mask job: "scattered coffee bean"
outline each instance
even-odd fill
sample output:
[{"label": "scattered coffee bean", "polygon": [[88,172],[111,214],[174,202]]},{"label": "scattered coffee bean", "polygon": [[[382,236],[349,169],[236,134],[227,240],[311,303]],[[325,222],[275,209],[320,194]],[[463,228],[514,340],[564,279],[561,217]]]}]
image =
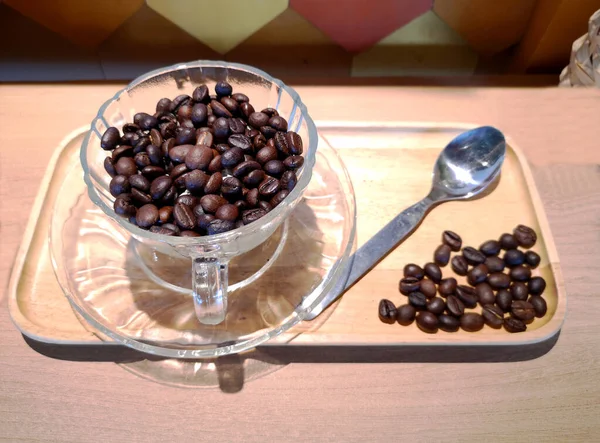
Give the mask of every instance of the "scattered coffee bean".
[{"label": "scattered coffee bean", "polygon": [[436,296],[437,290],[435,283],[432,280],[425,278],[421,280],[420,279],[419,291],[423,293],[427,298],[432,298]]},{"label": "scattered coffee bean", "polygon": [[504,322],[504,314],[503,310],[496,306],[492,304],[485,304],[482,309],[482,316],[485,323],[489,326],[495,329],[499,329],[503,326]]},{"label": "scattered coffee bean", "polygon": [[427,310],[432,313],[436,315],[443,313],[446,307],[446,304],[443,299],[442,299],[438,297],[435,297],[428,301]]},{"label": "scattered coffee bean", "polygon": [[497,256],[501,249],[501,246],[499,242],[495,240],[488,240],[481,245],[479,249],[484,255],[489,256]]},{"label": "scattered coffee bean", "polygon": [[534,295],[542,295],[546,287],[546,283],[544,279],[541,277],[537,276],[531,278],[528,283],[529,294]]},{"label": "scattered coffee bean", "polygon": [[137,212],[136,217],[136,222],[139,227],[146,229],[148,229],[158,221],[159,214],[158,209],[155,205],[151,204],[146,204],[140,208]]},{"label": "scattered coffee bean", "polygon": [[535,231],[531,228],[524,225],[519,225],[513,230],[513,234],[518,244],[522,247],[528,249],[535,245],[537,238]]},{"label": "scattered coffee bean", "polygon": [[488,257],[487,257],[484,263],[488,269],[488,272],[491,273],[501,272],[503,271],[505,267],[505,263],[504,262],[501,258],[494,256],[490,256]]},{"label": "scattered coffee bean", "polygon": [[176,223],[181,229],[186,230],[191,230],[195,228],[197,220],[195,216],[191,207],[187,205],[179,203],[176,203],[174,207],[173,214],[174,219]]},{"label": "scattered coffee bean", "polygon": [[465,307],[461,300],[457,296],[453,295],[449,295],[446,301],[447,309],[450,314],[456,317],[461,317],[464,313]]},{"label": "scattered coffee bean", "polygon": [[489,304],[494,304],[496,297],[491,286],[487,283],[483,282],[478,284],[475,289],[478,300],[481,306]]},{"label": "scattered coffee bean", "polygon": [[245,225],[249,224],[265,216],[267,213],[264,209],[258,208],[257,209],[253,209],[247,210],[242,213],[242,220]]},{"label": "scattered coffee bean", "polygon": [[446,244],[442,244],[435,249],[434,256],[434,262],[439,266],[446,266],[448,263],[450,258],[451,248]]},{"label": "scattered coffee bean", "polygon": [[127,217],[135,216],[137,211],[136,207],[132,202],[132,197],[128,194],[120,194],[115,200],[113,206],[115,212],[119,215]]},{"label": "scattered coffee bean", "polygon": [[470,286],[464,285],[459,285],[456,290],[456,294],[465,307],[470,308],[475,308],[478,302],[478,298],[474,288]]},{"label": "scattered coffee bean", "polygon": [[527,328],[526,324],[522,321],[516,318],[512,317],[509,317],[504,319],[504,327],[507,332],[513,333],[524,332]]},{"label": "scattered coffee bean", "polygon": [[478,250],[472,247],[464,247],[462,251],[463,256],[470,265],[475,266],[481,264],[485,262],[486,256]]},{"label": "scattered coffee bean", "polygon": [[450,278],[442,279],[438,287],[438,291],[441,296],[446,297],[454,293],[456,289],[457,285],[457,280],[452,277],[448,277]]},{"label": "scattered coffee bean", "polygon": [[457,255],[452,258],[451,263],[452,270],[458,275],[463,276],[467,275],[468,269],[468,263],[466,259],[461,255]]},{"label": "scattered coffee bean", "polygon": [[499,242],[504,250],[516,249],[519,245],[517,241],[513,235],[506,233],[501,235]]},{"label": "scattered coffee bean", "polygon": [[471,269],[467,274],[467,280],[470,285],[474,286],[485,281],[487,277],[488,271],[487,267],[483,264],[479,264]]},{"label": "scattered coffee bean", "polygon": [[529,294],[529,290],[526,284],[522,282],[517,281],[511,285],[509,290],[512,296],[513,300],[526,301]]},{"label": "scattered coffee bean", "polygon": [[438,328],[438,320],[437,316],[430,312],[426,311],[422,311],[417,314],[416,319],[417,326],[423,331],[427,333],[435,333]]},{"label": "scattered coffee bean", "polygon": [[505,289],[500,289],[496,294],[496,298],[495,302],[497,306],[501,308],[505,312],[509,312],[511,308],[513,297],[509,291]]},{"label": "scattered coffee bean", "polygon": [[114,127],[109,127],[104,133],[101,139],[101,148],[108,151],[112,150],[116,148],[120,140],[120,134],[118,129]]},{"label": "scattered coffee bean", "polygon": [[408,264],[403,268],[403,273],[404,277],[413,277],[419,279],[419,280],[423,278],[425,274],[424,275],[424,270],[419,266],[415,264]]},{"label": "scattered coffee bean", "polygon": [[506,266],[511,267],[518,266],[523,264],[525,260],[525,256],[523,252],[517,249],[510,249],[505,252],[503,259]]},{"label": "scattered coffee bean", "polygon": [[450,315],[442,314],[438,316],[438,328],[446,332],[455,332],[459,330],[460,324],[460,320],[456,317]]},{"label": "scattered coffee bean", "polygon": [[379,307],[378,311],[379,315],[379,319],[384,323],[391,324],[395,323],[397,314],[397,310],[395,306],[391,301],[386,299],[382,299],[379,303]]},{"label": "scattered coffee bean", "polygon": [[214,235],[224,233],[235,229],[235,222],[224,220],[216,219],[208,224],[207,231],[208,235]]},{"label": "scattered coffee bean", "polygon": [[462,329],[468,332],[475,332],[479,331],[483,328],[484,324],[484,319],[480,314],[474,313],[466,313],[460,317],[460,325]]},{"label": "scattered coffee bean", "polygon": [[[174,206],[164,206],[159,209],[159,221],[161,224],[165,224],[170,222],[172,221],[173,207]],[[174,234],[175,233],[177,232],[173,230]]]},{"label": "scattered coffee bean", "polygon": [[416,310],[413,306],[409,304],[405,304],[397,308],[397,313],[396,318],[399,324],[406,326],[410,325],[414,321],[416,314]]},{"label": "scattered coffee bean", "polygon": [[408,296],[409,303],[413,306],[418,309],[425,309],[427,306],[427,299],[425,295],[420,292],[416,291],[415,292],[411,292]]},{"label": "scattered coffee bean", "polygon": [[413,292],[418,291],[420,287],[420,280],[414,277],[406,277],[401,279],[399,283],[399,291],[404,295],[408,295]]},{"label": "scattered coffee bean", "polygon": [[510,285],[511,280],[509,276],[503,273],[493,273],[488,275],[487,282],[495,289],[507,289]]},{"label": "scattered coffee bean", "polygon": [[533,307],[535,311],[535,316],[539,318],[543,317],[546,314],[547,310],[547,304],[545,300],[540,296],[531,296],[529,300],[529,302]]},{"label": "scattered coffee bean", "polygon": [[456,252],[460,251],[462,245],[462,241],[461,237],[457,234],[451,231],[443,231],[442,238],[442,242],[450,247],[452,251]]},{"label": "scattered coffee bean", "polygon": [[109,190],[111,194],[115,197],[119,196],[121,194],[129,193],[131,188],[130,183],[128,177],[121,175],[117,175],[113,177],[109,184]]},{"label": "scattered coffee bean", "polygon": [[216,212],[215,215],[218,219],[230,221],[233,221],[237,220],[239,213],[238,207],[232,204],[226,204],[219,207]]},{"label": "scattered coffee bean", "polygon": [[427,263],[424,267],[424,271],[426,276],[430,278],[433,282],[437,283],[441,282],[442,272],[439,266],[435,263]]},{"label": "scattered coffee bean", "polygon": [[533,269],[537,268],[541,260],[540,256],[535,252],[533,251],[529,251],[525,252],[525,263],[532,269]]},{"label": "scattered coffee bean", "polygon": [[523,282],[529,280],[531,276],[531,271],[529,267],[524,265],[520,265],[520,266],[513,267],[510,272],[510,277],[515,281]]},{"label": "scattered coffee bean", "polygon": [[516,300],[512,302],[511,308],[511,312],[513,316],[521,320],[526,322],[533,319],[535,316],[535,310],[533,306],[529,302],[525,301]]}]

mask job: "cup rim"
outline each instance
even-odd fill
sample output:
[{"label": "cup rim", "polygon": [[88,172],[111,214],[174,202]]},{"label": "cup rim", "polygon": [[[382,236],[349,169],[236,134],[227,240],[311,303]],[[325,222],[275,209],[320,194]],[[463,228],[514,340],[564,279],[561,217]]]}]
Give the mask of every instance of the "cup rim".
[{"label": "cup rim", "polygon": [[[233,240],[241,236],[253,233],[275,222],[284,209],[294,203],[303,194],[311,179],[318,146],[318,135],[315,123],[298,93],[293,88],[262,70],[245,64],[210,60],[198,60],[182,63],[177,63],[150,71],[137,77],[116,93],[102,104],[93,120],[80,148],[80,162],[84,172],[83,176],[90,200],[108,216],[133,235],[140,238],[167,243],[173,246],[204,246]],[[88,166],[87,149],[93,132],[97,134],[99,140],[102,136],[96,128],[97,123],[101,122],[108,127],[103,116],[108,107],[131,89],[157,76],[174,71],[182,71],[195,68],[219,68],[250,72],[276,85],[293,99],[294,104],[299,108],[301,117],[300,122],[305,121],[308,129],[308,148],[304,157],[303,172],[296,186],[280,204],[261,218],[259,223],[252,223],[223,233],[196,237],[186,237],[168,236],[144,230],[131,223],[127,219],[116,214],[113,209],[103,201],[97,188],[92,181],[92,174]]]}]

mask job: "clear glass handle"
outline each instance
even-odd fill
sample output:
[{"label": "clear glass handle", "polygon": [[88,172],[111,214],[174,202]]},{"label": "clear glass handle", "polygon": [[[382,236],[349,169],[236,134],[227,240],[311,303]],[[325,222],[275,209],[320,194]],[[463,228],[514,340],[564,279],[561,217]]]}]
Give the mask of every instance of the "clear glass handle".
[{"label": "clear glass handle", "polygon": [[219,324],[225,320],[227,308],[228,270],[228,263],[219,259],[219,257],[202,255],[195,255],[192,257],[193,263],[193,278],[192,285],[194,306],[197,318],[202,324],[213,325]]}]

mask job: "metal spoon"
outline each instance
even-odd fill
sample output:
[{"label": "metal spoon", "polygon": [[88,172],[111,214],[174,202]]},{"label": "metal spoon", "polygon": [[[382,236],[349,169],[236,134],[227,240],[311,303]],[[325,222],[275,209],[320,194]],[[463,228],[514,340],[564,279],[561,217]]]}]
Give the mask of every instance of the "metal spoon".
[{"label": "metal spoon", "polygon": [[430,209],[437,204],[448,201],[470,199],[486,190],[499,175],[506,151],[505,136],[498,130],[488,125],[467,131],[459,135],[450,142],[440,154],[434,167],[431,191],[423,200],[406,209],[398,215],[366,243],[357,250],[350,260],[348,278],[341,278],[325,298],[305,319],[312,320],[344,292],[372,268],[392,250],[411,232],[415,229]]}]

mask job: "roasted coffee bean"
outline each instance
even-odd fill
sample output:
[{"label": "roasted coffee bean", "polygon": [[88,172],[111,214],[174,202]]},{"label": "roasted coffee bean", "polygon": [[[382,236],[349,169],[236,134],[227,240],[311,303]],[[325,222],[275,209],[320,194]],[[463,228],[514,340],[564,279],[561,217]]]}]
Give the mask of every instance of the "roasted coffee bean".
[{"label": "roasted coffee bean", "polygon": [[163,226],[163,227],[172,231],[176,234],[174,235],[179,235],[181,232],[180,228],[176,225],[172,223],[165,223]]},{"label": "roasted coffee bean", "polygon": [[143,130],[150,130],[158,125],[158,120],[153,116],[146,113],[141,113],[139,114],[144,114],[139,123],[137,123],[139,127]]},{"label": "roasted coffee bean", "polygon": [[230,96],[232,93],[232,87],[228,82],[224,81],[221,81],[216,83],[215,88],[215,93],[220,97],[226,96]]},{"label": "roasted coffee bean", "polygon": [[177,113],[176,112],[179,108],[180,107],[190,102],[191,98],[189,95],[185,94],[181,94],[173,99],[171,105],[170,111],[173,113]]},{"label": "roasted coffee bean", "polygon": [[153,233],[162,235],[173,236],[176,234],[173,230],[166,228],[163,226],[153,225],[155,226],[150,227],[149,231]]},{"label": "roasted coffee bean", "polygon": [[490,285],[495,289],[507,289],[510,285],[510,277],[503,273],[495,273],[489,274],[487,280]]},{"label": "roasted coffee bean", "polygon": [[425,279],[420,280],[419,291],[423,293],[427,298],[432,298],[436,296],[437,290],[435,283],[432,280],[424,278]]},{"label": "roasted coffee bean", "polygon": [[275,207],[285,200],[285,198],[289,195],[289,191],[285,189],[281,190],[269,201],[272,206]]},{"label": "roasted coffee bean", "polygon": [[536,277],[531,278],[528,283],[529,294],[534,295],[541,295],[544,291],[546,287],[546,283],[544,279],[541,277],[536,276]]},{"label": "roasted coffee bean", "polygon": [[460,255],[456,256],[454,256],[451,261],[451,266],[453,271],[458,275],[463,276],[467,275],[468,269],[468,263],[464,257]]},{"label": "roasted coffee bean", "polygon": [[418,309],[425,309],[427,305],[427,299],[425,295],[420,292],[416,291],[415,292],[411,292],[408,296],[409,303],[413,306]]},{"label": "roasted coffee bean", "polygon": [[393,324],[396,320],[397,310],[394,304],[390,301],[386,299],[382,299],[379,303],[378,311],[379,319],[383,322],[389,324]]},{"label": "roasted coffee bean", "polygon": [[117,147],[112,153],[112,157],[113,165],[117,161],[122,157],[130,157],[134,156],[134,149],[129,145],[124,145]]},{"label": "roasted coffee bean", "polygon": [[[281,155],[281,156],[285,158],[291,154],[290,142],[289,138],[285,134],[281,132],[277,132],[274,136],[274,145],[277,150]],[[265,136],[266,138],[270,138],[266,135]],[[262,127],[261,130],[262,133]]]},{"label": "roasted coffee bean", "polygon": [[495,329],[499,329],[503,326],[504,322],[504,314],[503,310],[496,306],[492,304],[487,304],[483,306],[482,312],[482,316],[485,323],[489,326]]},{"label": "roasted coffee bean", "polygon": [[121,157],[115,164],[115,169],[118,175],[129,176],[136,174],[138,171],[134,160],[130,157]]},{"label": "roasted coffee bean", "polygon": [[524,332],[527,328],[526,324],[522,321],[516,318],[512,317],[509,317],[504,319],[504,327],[507,332],[514,333]]},{"label": "roasted coffee bean", "polygon": [[224,105],[219,102],[213,99],[210,103],[210,108],[211,108],[214,115],[214,116],[219,117],[231,118],[232,114]]},{"label": "roasted coffee bean", "polygon": [[432,313],[436,315],[443,313],[446,307],[446,305],[443,299],[438,297],[433,297],[435,298],[430,299],[427,306],[427,310]]},{"label": "roasted coffee bean", "polygon": [[408,264],[404,266],[403,273],[404,277],[414,277],[420,280],[424,277],[424,270],[419,266],[415,264]]},{"label": "roasted coffee bean", "polygon": [[208,147],[212,147],[214,140],[214,136],[211,128],[202,127],[196,131],[196,145],[203,145]]},{"label": "roasted coffee bean", "polygon": [[212,126],[214,133],[214,137],[221,140],[228,138],[230,134],[229,120],[225,118],[221,117],[215,120]]},{"label": "roasted coffee bean", "polygon": [[129,217],[135,215],[137,210],[135,206],[132,202],[130,194],[121,194],[114,200],[113,208],[118,215]]},{"label": "roasted coffee bean", "polygon": [[438,328],[438,320],[437,316],[432,313],[427,311],[417,313],[416,320],[417,325],[423,332],[430,333],[435,333]]},{"label": "roasted coffee bean", "polygon": [[523,252],[517,249],[510,249],[505,252],[503,259],[506,266],[511,267],[518,266],[523,264],[525,260],[525,256]]},{"label": "roasted coffee bean", "polygon": [[427,276],[436,283],[437,283],[441,282],[442,272],[439,266],[435,263],[427,263],[424,267],[424,272],[426,276]]},{"label": "roasted coffee bean", "polygon": [[252,142],[249,137],[243,134],[234,134],[228,137],[228,144],[233,148],[240,148],[243,152],[245,154],[253,155],[254,152]]},{"label": "roasted coffee bean", "polygon": [[231,202],[234,202],[242,197],[243,190],[243,186],[240,180],[233,176],[229,176],[222,179],[221,192],[224,197]]},{"label": "roasted coffee bean", "polygon": [[261,134],[260,133],[255,136],[251,138],[253,146],[255,152],[257,152],[261,149],[266,146],[266,141],[265,137]]},{"label": "roasted coffee bean", "polygon": [[151,165],[143,168],[141,171],[142,174],[151,181],[157,178],[166,174],[166,172],[164,168],[157,166]]},{"label": "roasted coffee bean", "polygon": [[457,286],[457,282],[455,278],[451,277],[444,279],[441,280],[439,285],[438,286],[438,293],[444,297],[450,296],[448,295],[454,294],[455,291]]},{"label": "roasted coffee bean", "polygon": [[535,312],[535,316],[539,318],[543,317],[546,314],[547,310],[547,304],[545,300],[540,296],[531,296],[529,300],[529,302],[533,307]]},{"label": "roasted coffee bean", "polygon": [[236,100],[233,99],[229,97],[222,97],[220,101],[223,106],[233,115],[237,115],[239,111],[239,105]]},{"label": "roasted coffee bean", "polygon": [[187,205],[179,203],[176,203],[173,210],[173,216],[176,223],[181,229],[186,230],[191,230],[195,228],[196,224],[196,218],[191,207]]},{"label": "roasted coffee bean", "polygon": [[176,198],[175,203],[178,204],[176,203],[184,204],[193,208],[197,205],[199,204],[199,199],[196,197],[192,195],[185,194]]},{"label": "roasted coffee bean", "polygon": [[521,320],[526,322],[532,320],[535,316],[535,310],[533,306],[527,301],[516,300],[511,303],[511,312],[513,316]]},{"label": "roasted coffee bean", "polygon": [[199,214],[201,215],[197,215],[197,227],[202,230],[205,231],[207,230],[210,223],[216,219],[215,215],[209,214]]},{"label": "roasted coffee bean", "polygon": [[211,129],[214,123],[217,118],[218,117],[213,114],[212,115],[212,110],[209,111],[209,115],[207,118],[207,124]]},{"label": "roasted coffee bean", "polygon": [[280,184],[281,188],[289,190],[290,192],[293,190],[297,183],[297,177],[294,171],[287,171],[285,172],[284,172],[280,180]]},{"label": "roasted coffee bean", "polygon": [[191,149],[195,146],[191,144],[184,144],[186,145],[181,145],[173,147],[169,152],[169,157],[175,164],[184,163],[185,158]]},{"label": "roasted coffee bean", "polygon": [[500,258],[495,256],[489,256],[491,257],[487,257],[484,263],[488,269],[489,274],[490,273],[501,272],[504,270],[505,265],[504,261]]},{"label": "roasted coffee bean", "polygon": [[163,197],[155,203],[159,206],[170,205],[174,204],[174,201],[177,195],[177,192],[175,186],[171,186],[167,191]]},{"label": "roasted coffee bean", "polygon": [[440,266],[445,266],[447,265],[450,258],[451,249],[447,244],[443,244],[439,246],[435,249],[434,256],[434,262]]},{"label": "roasted coffee bean", "polygon": [[483,282],[478,284],[475,288],[476,295],[477,295],[479,303],[483,306],[489,304],[494,304],[496,298],[492,288],[488,283]]},{"label": "roasted coffee bean", "polygon": [[290,154],[295,155],[301,155],[303,152],[303,143],[302,139],[298,133],[292,131],[288,131],[286,135],[287,144]]},{"label": "roasted coffee bean", "polygon": [[254,209],[250,209],[242,212],[242,220],[245,225],[249,224],[265,216],[268,213],[264,209],[258,208]]},{"label": "roasted coffee bean", "polygon": [[519,225],[513,230],[513,234],[518,244],[522,247],[528,249],[535,245],[537,238],[535,231],[531,228],[524,225]]},{"label": "roasted coffee bean", "polygon": [[265,146],[257,152],[256,157],[256,161],[262,165],[266,165],[269,162],[277,159],[278,154],[276,148],[272,147]]},{"label": "roasted coffee bean", "polygon": [[478,302],[478,298],[474,288],[466,285],[458,285],[456,291],[456,295],[463,303],[465,307],[470,308],[475,308]]},{"label": "roasted coffee bean", "polygon": [[139,138],[139,135],[136,133],[125,133],[121,138],[120,143],[122,146],[125,145],[133,146]]},{"label": "roasted coffee bean", "polygon": [[286,170],[286,168],[283,162],[279,160],[272,160],[266,163],[265,163],[263,167],[265,172],[273,177],[280,178]]},{"label": "roasted coffee bean", "polygon": [[172,121],[159,125],[161,136],[165,139],[173,138],[176,136],[177,128],[177,124]]},{"label": "roasted coffee bean", "polygon": [[219,195],[216,194],[204,195],[200,200],[200,203],[203,209],[206,213],[213,214],[218,210],[218,208],[228,203],[226,199]]},{"label": "roasted coffee bean", "polygon": [[461,250],[462,244],[462,240],[459,235],[452,231],[447,230],[442,233],[442,242],[450,247],[452,251],[457,252]]},{"label": "roasted coffee bean", "polygon": [[178,133],[175,138],[175,146],[184,145],[191,145],[195,144],[196,140],[196,133],[195,129],[191,128],[183,128]]},{"label": "roasted coffee bean", "polygon": [[523,282],[529,280],[531,276],[531,271],[529,267],[524,265],[520,265],[520,266],[513,267],[510,271],[510,277],[515,281]]},{"label": "roasted coffee bean", "polygon": [[170,173],[170,177],[174,180],[186,173],[190,171],[189,170],[185,164],[186,163],[183,163],[176,166],[172,169]]},{"label": "roasted coffee bean", "polygon": [[269,116],[268,115],[261,112],[254,112],[248,116],[248,124],[253,127],[257,129],[258,129],[268,124],[269,120]]},{"label": "roasted coffee bean", "polygon": [[142,136],[136,141],[134,145],[133,152],[135,154],[145,151],[147,147],[151,144],[150,139],[150,138],[146,136]]},{"label": "roasted coffee bean", "polygon": [[173,210],[173,206],[164,206],[159,209],[159,221],[161,224],[165,224],[171,222],[172,220]]},{"label": "roasted coffee bean", "polygon": [[[229,119],[229,128],[231,133],[234,134],[244,135],[245,134],[246,126],[245,122],[242,119],[238,118],[231,118],[233,119]],[[253,142],[253,146],[254,148],[254,144]]]},{"label": "roasted coffee bean", "polygon": [[[239,213],[243,212],[244,210],[248,209],[248,205],[246,201],[244,200],[239,200],[234,203],[234,204],[238,209]],[[243,226],[243,223],[242,224]]]},{"label": "roasted coffee bean", "polygon": [[400,280],[399,285],[399,291],[404,295],[408,295],[413,292],[418,291],[420,287],[420,280],[414,277],[405,277]]},{"label": "roasted coffee bean", "polygon": [[288,128],[288,124],[286,120],[283,117],[279,116],[274,116],[269,119],[268,124],[273,128],[278,131],[286,132]]},{"label": "roasted coffee bean", "polygon": [[245,199],[249,206],[250,207],[256,207],[259,203],[259,197],[258,190],[259,189],[255,188],[249,191],[246,195]]},{"label": "roasted coffee bean", "polygon": [[155,179],[151,182],[150,190],[150,194],[153,200],[160,200],[166,193],[173,184],[172,179],[168,176],[162,176]]},{"label": "roasted coffee bean", "polygon": [[504,235],[503,233],[499,239],[499,242],[504,250],[516,249],[519,245],[514,236],[510,234],[506,233]]},{"label": "roasted coffee bean", "polygon": [[177,112],[177,119],[181,122],[183,122],[187,120],[191,120],[192,117],[193,107],[188,104],[187,104],[180,107]]},{"label": "roasted coffee bean", "polygon": [[116,127],[109,127],[104,133],[101,138],[101,148],[108,151],[116,148],[120,141],[121,137],[119,131]]},{"label": "roasted coffee bean", "polygon": [[207,233],[210,235],[214,235],[224,233],[235,229],[235,222],[224,220],[216,219],[210,222],[207,228]]},{"label": "roasted coffee bean", "polygon": [[202,103],[197,103],[193,106],[190,118],[194,126],[198,127],[206,123],[207,118],[208,114],[207,106]]},{"label": "roasted coffee bean", "polygon": [[277,116],[279,115],[278,111],[275,108],[269,107],[264,109],[260,112],[262,112],[269,116],[269,118],[274,117],[272,116]]},{"label": "roasted coffee bean", "polygon": [[483,328],[484,324],[484,319],[480,314],[474,313],[466,313],[460,317],[460,325],[462,329],[468,332],[475,332],[479,331]]},{"label": "roasted coffee bean", "polygon": [[463,256],[470,265],[475,266],[481,264],[485,262],[486,256],[478,250],[472,247],[468,246],[463,248],[462,253]]},{"label": "roasted coffee bean", "polygon": [[446,332],[455,332],[459,330],[460,324],[460,320],[457,318],[450,315],[442,314],[438,316],[438,325],[440,329]]},{"label": "roasted coffee bean", "polygon": [[138,133],[141,129],[137,124],[133,123],[127,123],[123,125],[122,131],[124,134],[127,133]]},{"label": "roasted coffee bean", "polygon": [[211,175],[210,175],[202,191],[206,194],[215,194],[219,192],[222,185],[222,174],[219,172],[217,172]]},{"label": "roasted coffee bean", "polygon": [[153,204],[146,204],[137,210],[136,219],[137,225],[141,228],[148,229],[158,221],[159,214],[158,213],[158,208]]},{"label": "roasted coffee bean", "polygon": [[152,203],[152,199],[150,195],[137,189],[133,188],[132,187],[131,192],[132,199],[136,205],[137,206],[141,206],[147,204]]},{"label": "roasted coffee bean", "polygon": [[197,217],[205,213],[203,207],[202,209],[202,205],[200,203],[200,199],[198,199],[198,204],[193,207],[194,215]]},{"label": "roasted coffee bean", "polygon": [[240,179],[244,177],[253,171],[261,169],[261,165],[255,161],[244,161],[236,166],[233,170],[233,175]]},{"label": "roasted coffee bean", "polygon": [[243,119],[249,120],[249,118],[255,111],[254,107],[249,103],[248,102],[244,102],[240,104],[240,109],[241,115],[245,118]]},{"label": "roasted coffee bean", "polygon": [[541,260],[540,256],[535,252],[533,251],[526,251],[525,254],[525,263],[532,269],[533,269],[537,268]]},{"label": "roasted coffee bean", "polygon": [[191,148],[185,158],[185,163],[188,169],[193,170],[207,170],[208,167],[213,158],[213,153],[211,149],[205,146],[199,145],[201,146],[195,146]]},{"label": "roasted coffee bean", "polygon": [[207,169],[209,173],[213,173],[222,171],[223,167],[222,166],[222,159],[221,161],[222,156],[220,155],[216,155],[211,161]]},{"label": "roasted coffee bean", "polygon": [[467,280],[470,285],[474,286],[485,281],[487,277],[488,271],[487,267],[483,264],[479,264],[470,270],[467,275]]},{"label": "roasted coffee bean", "polygon": [[238,147],[235,147],[228,150],[221,154],[221,163],[223,168],[233,168],[244,160],[244,153],[242,149]]},{"label": "roasted coffee bean", "polygon": [[207,103],[209,100],[209,90],[207,86],[208,85],[202,85],[198,86],[193,92],[192,97],[194,101],[198,103],[202,102],[203,103]]},{"label": "roasted coffee bean", "polygon": [[233,204],[226,204],[219,207],[214,215],[219,219],[224,220],[234,221],[238,218],[239,212],[238,208]]},{"label": "roasted coffee bean", "polygon": [[180,234],[181,237],[200,237],[200,233],[199,235],[197,232],[190,230],[182,230]]},{"label": "roasted coffee bean", "polygon": [[269,212],[273,209],[271,205],[268,201],[262,200],[261,199],[258,203],[258,207],[264,210],[268,213]]},{"label": "roasted coffee bean", "polygon": [[280,189],[280,185],[279,181],[275,178],[267,176],[264,181],[259,184],[258,189],[260,197],[264,199],[271,199]]},{"label": "roasted coffee bean", "polygon": [[155,146],[160,147],[164,141],[162,136],[158,130],[153,128],[150,132],[150,143]]},{"label": "roasted coffee bean", "polygon": [[127,176],[119,175],[115,175],[117,176],[113,177],[109,184],[109,190],[112,196],[116,197],[122,194],[129,193],[131,189],[129,180]]},{"label": "roasted coffee bean", "polygon": [[[254,170],[247,174],[242,180],[244,185],[250,188],[254,188],[260,184],[265,178],[265,172],[261,169],[257,169],[259,170]],[[283,189],[287,190],[287,188],[282,186]]]},{"label": "roasted coffee bean", "polygon": [[416,314],[416,310],[413,306],[409,304],[398,306],[397,311],[396,318],[399,324],[405,326],[411,325],[415,318]]},{"label": "roasted coffee bean", "polygon": [[481,244],[479,249],[484,255],[489,256],[497,256],[501,249],[501,246],[499,242],[495,240],[489,240]]},{"label": "roasted coffee bean", "polygon": [[511,286],[509,290],[514,300],[526,301],[528,297],[529,292],[528,288],[526,284],[522,282],[516,282],[511,285]]},{"label": "roasted coffee bean", "polygon": [[496,297],[495,304],[499,307],[505,312],[509,312],[511,308],[513,297],[509,291],[505,289],[502,289],[497,292]]},{"label": "roasted coffee bean", "polygon": [[238,102],[238,103],[249,102],[249,100],[248,96],[242,93],[235,93],[231,95],[231,99],[232,98]]},{"label": "roasted coffee bean", "polygon": [[457,317],[463,316],[465,307],[463,303],[457,296],[453,295],[448,295],[446,302],[447,309],[450,314]]},{"label": "roasted coffee bean", "polygon": [[175,146],[174,141],[175,143],[175,138],[169,138],[162,143],[161,149],[163,157],[168,159],[170,150]]},{"label": "roasted coffee bean", "polygon": [[283,162],[284,166],[289,170],[296,170],[302,167],[304,162],[304,157],[300,156],[288,156]]},{"label": "roasted coffee bean", "polygon": [[104,168],[107,173],[112,177],[113,177],[118,174],[117,173],[116,171],[112,160],[111,157],[106,157],[104,161]]},{"label": "roasted coffee bean", "polygon": [[156,112],[168,112],[170,108],[171,104],[171,99],[167,98],[161,98],[157,103],[156,108]]}]

